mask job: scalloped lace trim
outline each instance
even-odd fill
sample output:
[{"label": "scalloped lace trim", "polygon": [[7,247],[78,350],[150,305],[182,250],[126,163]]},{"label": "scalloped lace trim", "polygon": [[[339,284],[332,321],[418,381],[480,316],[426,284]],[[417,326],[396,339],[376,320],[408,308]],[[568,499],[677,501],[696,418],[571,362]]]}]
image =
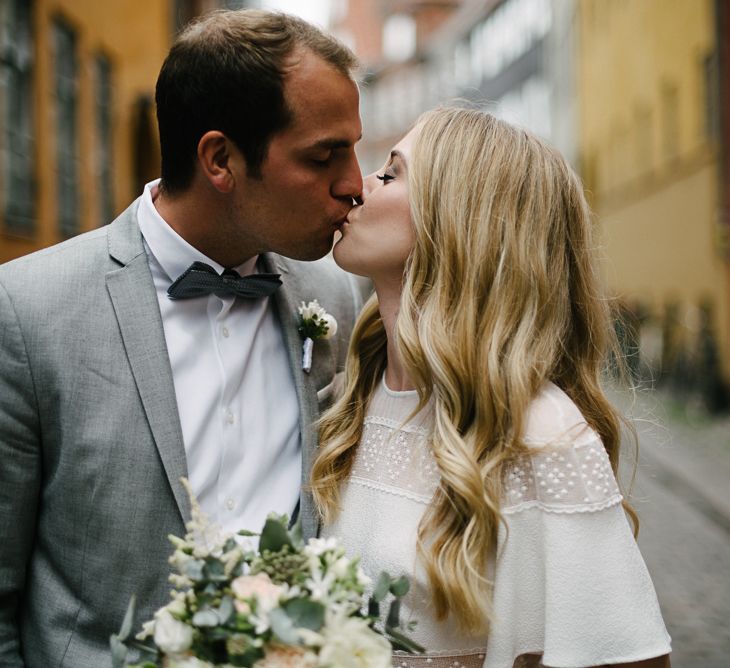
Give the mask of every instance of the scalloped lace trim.
[{"label": "scalloped lace trim", "polygon": [[401,420],[394,419],[375,415],[371,415],[364,418],[364,424],[375,424],[384,426],[396,431],[400,431],[417,434],[424,436],[428,436],[429,432],[427,428],[409,423],[403,424]]},{"label": "scalloped lace trim", "polygon": [[427,495],[415,493],[398,487],[381,483],[354,475],[350,475],[350,482],[358,484],[367,488],[387,493],[412,500],[425,505],[429,503],[432,497]]},{"label": "scalloped lace trim", "polygon": [[623,499],[622,495],[618,494],[604,501],[592,504],[581,504],[574,506],[565,506],[553,504],[546,504],[536,500],[525,502],[516,506],[512,506],[500,509],[505,515],[515,514],[533,508],[538,508],[543,511],[550,513],[563,514],[588,513],[601,511],[613,506],[620,504]]}]

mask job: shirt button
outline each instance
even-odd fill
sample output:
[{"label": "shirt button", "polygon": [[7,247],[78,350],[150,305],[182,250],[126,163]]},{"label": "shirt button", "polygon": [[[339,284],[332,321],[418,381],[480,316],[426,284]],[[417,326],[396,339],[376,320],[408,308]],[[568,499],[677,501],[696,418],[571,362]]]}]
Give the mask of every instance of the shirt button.
[{"label": "shirt button", "polygon": [[235,501],[232,499],[230,498],[226,500],[226,508],[229,510],[233,510],[235,506]]},{"label": "shirt button", "polygon": [[227,327],[224,326],[221,331],[222,331],[222,333],[223,337],[228,338],[230,333]]},{"label": "shirt button", "polygon": [[226,415],[226,420],[228,424],[233,424],[234,420],[234,416],[233,413],[229,412]]}]

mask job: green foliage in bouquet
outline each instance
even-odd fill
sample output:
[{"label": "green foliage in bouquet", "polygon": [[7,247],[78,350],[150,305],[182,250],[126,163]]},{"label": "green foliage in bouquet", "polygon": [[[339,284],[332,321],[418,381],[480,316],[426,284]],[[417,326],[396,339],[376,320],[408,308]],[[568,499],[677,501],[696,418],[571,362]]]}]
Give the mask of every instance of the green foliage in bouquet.
[{"label": "green foliage in bouquet", "polygon": [[[153,620],[144,623],[142,632],[131,638],[135,604],[133,596],[119,632],[110,639],[113,668],[208,668],[214,666],[260,668],[293,658],[301,668],[331,668],[358,655],[364,668],[390,667],[392,648],[418,653],[424,650],[400,631],[400,599],[408,592],[408,578],[393,579],[386,573],[381,574],[369,603],[367,616],[362,613],[364,593],[369,581],[359,568],[358,559],[348,559],[335,539],[312,539],[305,544],[298,523],[289,529],[287,516],[270,515],[259,535],[245,530],[238,533],[245,537],[260,536],[257,550],[249,549],[209,524],[185,481],[191,497],[192,515],[185,538],[168,536],[176,549],[169,561],[176,571],[169,578],[175,588],[171,593],[171,602],[156,612]],[[393,597],[385,623],[380,621],[380,605],[390,593]],[[144,658],[134,664],[128,663],[129,649],[135,649]]]}]

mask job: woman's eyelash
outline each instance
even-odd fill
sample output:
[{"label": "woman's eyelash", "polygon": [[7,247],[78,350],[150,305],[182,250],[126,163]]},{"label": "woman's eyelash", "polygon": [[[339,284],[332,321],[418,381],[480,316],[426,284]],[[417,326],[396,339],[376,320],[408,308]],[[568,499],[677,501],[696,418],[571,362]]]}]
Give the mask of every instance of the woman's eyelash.
[{"label": "woman's eyelash", "polygon": [[391,180],[395,178],[394,176],[387,173],[382,174],[384,175],[376,175],[376,178],[386,183]]}]

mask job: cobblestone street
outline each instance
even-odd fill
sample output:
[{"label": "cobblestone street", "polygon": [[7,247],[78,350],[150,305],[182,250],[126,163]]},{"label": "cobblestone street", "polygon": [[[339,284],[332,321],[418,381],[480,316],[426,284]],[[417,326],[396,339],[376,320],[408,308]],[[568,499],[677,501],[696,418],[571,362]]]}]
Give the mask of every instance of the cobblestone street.
[{"label": "cobblestone street", "polygon": [[[695,410],[682,410],[679,403],[660,393],[640,394],[630,413],[635,418],[639,437],[639,469],[630,499],[641,520],[639,543],[655,584],[666,623],[673,642],[672,665],[676,668],[727,668],[730,664],[730,417],[710,418]],[[625,489],[631,474],[629,457],[625,455],[621,481]],[[617,403],[626,407],[626,402],[617,399]]]}]

